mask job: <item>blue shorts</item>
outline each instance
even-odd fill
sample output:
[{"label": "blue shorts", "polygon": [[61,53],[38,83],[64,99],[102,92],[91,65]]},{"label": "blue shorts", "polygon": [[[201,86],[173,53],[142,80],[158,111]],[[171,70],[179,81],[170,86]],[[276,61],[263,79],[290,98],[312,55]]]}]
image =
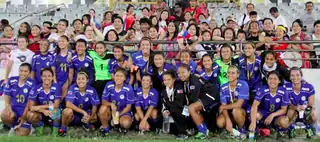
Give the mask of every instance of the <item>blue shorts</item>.
[{"label": "blue shorts", "polygon": [[[260,119],[264,121],[271,113],[272,112],[262,110],[258,110],[258,112],[260,112],[262,116],[262,119]],[[272,123],[270,124],[274,124],[275,120],[277,120],[279,117],[284,116],[286,115],[285,114],[278,116],[274,117]]]},{"label": "blue shorts", "polygon": [[61,87],[62,88],[66,81],[57,81],[57,85],[58,83]]},{"label": "blue shorts", "polygon": [[83,116],[81,115],[83,114],[78,113],[74,113],[73,119],[71,123],[73,125],[82,125],[83,123],[81,120]]},{"label": "blue shorts", "polygon": [[[12,110],[16,115],[16,117],[15,117],[13,126],[19,125],[18,119],[23,115],[24,109],[23,110],[18,108],[12,108]],[[22,128],[31,129],[32,126],[31,123],[26,122],[22,124],[21,127]]]},{"label": "blue shorts", "polygon": [[120,116],[121,118],[121,116],[125,116],[125,115],[130,117],[130,119],[131,117],[133,121],[134,115],[133,117],[133,112],[131,111],[129,112],[128,112]]}]

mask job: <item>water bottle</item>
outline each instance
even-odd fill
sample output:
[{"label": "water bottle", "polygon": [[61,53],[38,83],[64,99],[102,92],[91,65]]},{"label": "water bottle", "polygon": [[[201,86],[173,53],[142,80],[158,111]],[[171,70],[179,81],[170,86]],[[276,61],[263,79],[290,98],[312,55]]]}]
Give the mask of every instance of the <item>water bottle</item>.
[{"label": "water bottle", "polygon": [[170,125],[169,116],[164,116],[163,123],[163,129],[162,127],[163,133],[167,134],[170,133]]},{"label": "water bottle", "polygon": [[251,131],[249,133],[249,138],[250,140],[254,140],[255,134],[255,132]]},{"label": "water bottle", "polygon": [[54,105],[52,101],[49,101],[49,110],[52,114],[52,119],[51,117],[52,120],[59,119],[61,114],[60,115],[60,111],[58,109],[55,113],[54,110]]}]

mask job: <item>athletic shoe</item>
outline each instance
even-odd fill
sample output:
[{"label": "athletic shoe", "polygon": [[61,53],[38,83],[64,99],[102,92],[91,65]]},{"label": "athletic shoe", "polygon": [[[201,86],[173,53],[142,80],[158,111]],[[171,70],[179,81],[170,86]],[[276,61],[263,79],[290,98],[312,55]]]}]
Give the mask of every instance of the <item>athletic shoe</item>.
[{"label": "athletic shoe", "polygon": [[184,134],[180,134],[176,136],[176,139],[183,140],[183,139],[187,139],[188,137],[189,136]]},{"label": "athletic shoe", "polygon": [[41,127],[37,127],[36,130],[35,128],[36,136],[42,136],[43,134],[44,126],[39,126]]},{"label": "athletic shoe", "polygon": [[295,129],[290,129],[288,132],[289,139],[290,138],[294,138],[295,136]]},{"label": "athletic shoe", "polygon": [[101,126],[100,130],[100,134],[102,137],[106,137],[109,133],[111,131],[108,131],[104,130]]},{"label": "athletic shoe", "polygon": [[88,132],[90,131],[94,131],[95,129],[94,125],[92,124],[83,124],[83,129]]},{"label": "athletic shoe", "polygon": [[312,129],[306,129],[307,137],[306,135],[307,139],[311,139],[312,135],[313,137],[313,133]]},{"label": "athletic shoe", "polygon": [[55,127],[53,127],[52,132],[52,136],[57,137],[59,134],[59,128]]},{"label": "athletic shoe", "polygon": [[60,128],[58,132],[59,134],[59,136],[64,137],[65,137],[67,132],[63,130]]},{"label": "athletic shoe", "polygon": [[195,134],[195,133],[194,129],[187,129],[186,131],[188,136],[191,136]]},{"label": "athletic shoe", "polygon": [[146,131],[142,130],[139,130],[139,135],[144,135],[144,132]]},{"label": "athletic shoe", "polygon": [[197,133],[195,137],[195,139],[199,139],[203,140],[203,139],[207,138],[207,137],[209,134],[209,129],[208,131],[207,129],[206,134],[204,134],[200,132]]},{"label": "athletic shoe", "polygon": [[121,133],[125,134],[129,131],[128,130],[124,128],[120,128],[119,131]]}]

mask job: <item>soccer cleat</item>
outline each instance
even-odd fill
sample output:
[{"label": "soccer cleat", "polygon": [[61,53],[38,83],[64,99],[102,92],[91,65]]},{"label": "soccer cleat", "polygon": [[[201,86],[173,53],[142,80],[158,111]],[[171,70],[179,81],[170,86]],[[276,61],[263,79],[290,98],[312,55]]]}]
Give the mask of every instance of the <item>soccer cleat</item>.
[{"label": "soccer cleat", "polygon": [[67,132],[62,129],[58,129],[60,130],[58,132],[59,136],[64,137],[65,137]]},{"label": "soccer cleat", "polygon": [[295,129],[290,129],[288,132],[289,139],[290,138],[294,138],[295,136]]},{"label": "soccer cleat", "polygon": [[52,136],[57,137],[59,134],[59,128],[55,127],[53,127],[52,132]]},{"label": "soccer cleat", "polygon": [[90,124],[83,124],[83,129],[88,132],[90,131],[94,131],[95,129],[94,125]]},{"label": "soccer cleat", "polygon": [[311,139],[312,135],[313,137],[313,133],[312,129],[306,129],[307,137],[306,135],[307,139]]},{"label": "soccer cleat", "polygon": [[38,137],[43,135],[44,126],[39,126],[41,127],[37,127],[35,130],[36,134],[37,137],[38,135]]},{"label": "soccer cleat", "polygon": [[181,140],[189,138],[187,137],[189,136],[184,134],[180,134],[176,136],[176,139],[180,139]]},{"label": "soccer cleat", "polygon": [[206,134],[204,134],[200,132],[197,133],[195,137],[195,139],[199,139],[203,140],[203,139],[207,138],[207,137],[209,134],[209,130],[206,130]]},{"label": "soccer cleat", "polygon": [[100,130],[100,134],[102,137],[106,137],[109,133],[110,131],[109,130],[107,131],[101,127]]}]

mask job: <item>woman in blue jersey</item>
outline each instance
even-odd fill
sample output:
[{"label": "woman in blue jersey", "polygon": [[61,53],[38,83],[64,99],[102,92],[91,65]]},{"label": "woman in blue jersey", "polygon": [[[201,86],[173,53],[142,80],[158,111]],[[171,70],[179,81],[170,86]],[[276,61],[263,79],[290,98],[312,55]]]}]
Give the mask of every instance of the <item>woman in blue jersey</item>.
[{"label": "woman in blue jersey", "polygon": [[250,43],[246,43],[244,47],[244,55],[238,58],[239,62],[240,74],[240,80],[243,80],[247,82],[250,90],[250,97],[251,103],[253,100],[255,95],[256,89],[261,86],[262,82],[261,81],[260,66],[261,68],[261,60],[259,56],[255,55],[255,51],[256,45],[252,43],[248,42]]},{"label": "woman in blue jersey", "polygon": [[77,75],[76,83],[71,86],[66,97],[66,107],[62,112],[62,116],[61,127],[59,131],[60,136],[65,136],[67,132],[68,128],[68,126],[70,123],[74,125],[83,125],[83,128],[87,131],[93,130],[96,128],[91,124],[96,122],[98,118],[97,115],[97,111],[98,107],[97,107],[100,103],[97,93],[95,89],[89,85],[89,78],[88,71],[85,69],[80,69]]},{"label": "woman in blue jersey", "polygon": [[133,119],[133,115],[131,110],[132,106],[135,102],[134,93],[132,87],[128,84],[125,83],[126,75],[127,74],[126,70],[122,68],[118,68],[115,72],[113,81],[108,82],[106,86],[105,87],[102,97],[102,105],[99,110],[99,117],[102,124],[101,131],[100,131],[103,136],[108,133],[110,129],[109,124],[109,120],[112,119],[111,123],[114,127],[115,128],[119,128],[119,124],[121,128],[119,130],[123,132],[127,132],[127,130],[131,127]]},{"label": "woman in blue jersey", "polygon": [[201,61],[202,65],[201,68],[197,68],[196,75],[207,81],[212,83],[213,84],[218,84],[218,82],[217,77],[219,72],[218,67],[217,65],[213,63],[213,60],[212,60],[210,55],[208,54],[206,54],[202,56],[202,60]]},{"label": "woman in blue jersey", "polygon": [[[115,45],[113,48],[113,53],[114,57],[110,59],[109,63],[108,64],[109,72],[111,73],[112,79],[114,78],[115,70],[120,67],[125,68],[127,70],[129,70],[132,63],[131,57],[128,57],[128,56],[124,54],[124,50],[123,46],[119,45]],[[130,73],[129,73],[127,77],[126,78],[126,83],[132,85],[134,81],[134,75]]]},{"label": "woman in blue jersey", "polygon": [[39,136],[43,135],[44,123],[48,123],[51,124],[51,122],[53,127],[52,132],[53,137],[58,135],[58,131],[60,124],[60,113],[61,91],[60,87],[61,88],[59,84],[53,82],[53,74],[54,74],[51,68],[46,68],[41,71],[42,81],[43,83],[36,86],[31,90],[29,98],[29,104],[30,108],[27,114],[27,118],[28,122],[32,123],[36,128],[36,135]]},{"label": "woman in blue jersey", "polygon": [[54,72],[54,82],[59,84],[62,89],[62,99],[64,99],[67,93],[69,83],[68,82],[68,76],[70,63],[68,60],[69,57],[70,59],[72,55],[72,51],[68,48],[69,43],[69,39],[67,36],[63,35],[59,38],[58,42],[58,46],[54,55],[54,60],[51,66],[51,67]]},{"label": "woman in blue jersey", "polygon": [[[219,128],[221,128],[225,129],[230,133],[239,138],[242,139],[246,138],[245,124],[246,116],[246,106],[247,102],[249,99],[249,89],[248,85],[245,81],[241,80],[238,79],[240,75],[240,71],[239,70],[236,66],[232,65],[228,67],[228,74],[227,74],[229,81],[229,82],[221,86],[220,91],[220,100],[221,104],[220,109],[220,114],[217,119],[217,124]],[[233,125],[236,125],[238,128],[238,130],[233,129]],[[240,133],[235,133],[234,131],[240,131],[241,135],[238,134]]]},{"label": "woman in blue jersey", "polygon": [[85,68],[88,70],[89,80],[89,84],[92,84],[92,82],[94,79],[94,70],[93,63],[92,59],[87,52],[87,42],[83,39],[78,39],[75,44],[76,52],[73,56],[70,63],[69,69],[68,80],[69,86],[76,81],[77,76],[76,78],[77,73],[81,68]]},{"label": "woman in blue jersey", "polygon": [[188,49],[181,51],[180,53],[180,57],[179,60],[181,61],[176,64],[176,68],[178,68],[182,65],[180,64],[185,64],[189,65],[190,70],[193,75],[195,73],[197,68],[197,64],[196,62],[192,60],[192,58],[190,50],[186,50]]},{"label": "woman in blue jersey", "polygon": [[288,105],[290,104],[289,99],[287,92],[284,87],[281,86],[282,81],[280,76],[278,72],[274,71],[272,71],[267,75],[267,79],[268,85],[262,87],[257,91],[251,110],[250,114],[250,118],[251,122],[250,121],[249,131],[254,132],[255,132],[257,128],[257,124],[259,121],[259,126],[264,124],[264,126],[273,126],[279,132],[280,132],[289,127],[289,120],[287,116],[285,116],[287,109]]},{"label": "woman in blue jersey", "polygon": [[150,75],[145,75],[141,77],[143,78],[141,83],[142,87],[138,88],[136,91],[135,95],[136,99],[135,106],[136,112],[134,115],[135,119],[138,123],[138,127],[141,132],[145,131],[149,131],[152,126],[151,124],[153,124],[154,128],[159,129],[158,115],[158,111],[157,109],[159,98],[159,94],[157,90],[153,88],[152,87],[152,80]]},{"label": "woman in blue jersey", "polygon": [[150,38],[145,37],[141,39],[139,46],[139,51],[132,55],[133,65],[134,65],[138,67],[138,72],[136,74],[136,80],[139,82],[141,82],[141,76],[145,74],[147,74],[148,70],[149,70],[149,66],[152,65],[152,58],[151,60],[152,54],[151,47],[153,46],[151,41]]},{"label": "woman in blue jersey", "polygon": [[289,137],[292,138],[295,136],[295,130],[292,124],[293,123],[297,121],[302,122],[306,125],[307,137],[307,138],[311,138],[312,134],[313,136],[312,126],[316,121],[317,120],[316,116],[315,107],[315,91],[314,86],[310,84],[303,80],[303,75],[301,69],[300,69],[296,67],[292,67],[290,70],[290,76],[291,82],[285,84],[285,87],[289,96],[291,104],[290,103],[287,115],[289,118],[291,126],[290,127],[289,133]]},{"label": "woman in blue jersey", "polygon": [[50,46],[49,40],[45,39],[41,39],[40,42],[40,53],[33,56],[32,61],[32,69],[31,76],[35,81],[36,86],[38,84],[42,84],[41,75],[41,71],[44,67],[45,68],[51,67],[51,65],[53,61],[54,57],[53,56],[49,51]]},{"label": "woman in blue jersey", "polygon": [[31,128],[31,124],[30,124],[25,121],[26,117],[26,113],[28,108],[27,104],[30,91],[32,88],[34,84],[33,85],[33,80],[28,77],[30,75],[31,69],[31,65],[27,63],[24,63],[20,65],[19,70],[19,76],[10,77],[4,89],[5,108],[2,112],[1,115],[1,119],[3,123],[11,128],[9,132],[9,135],[13,134],[14,130],[16,130],[16,135],[19,136],[25,136],[29,135]]}]

